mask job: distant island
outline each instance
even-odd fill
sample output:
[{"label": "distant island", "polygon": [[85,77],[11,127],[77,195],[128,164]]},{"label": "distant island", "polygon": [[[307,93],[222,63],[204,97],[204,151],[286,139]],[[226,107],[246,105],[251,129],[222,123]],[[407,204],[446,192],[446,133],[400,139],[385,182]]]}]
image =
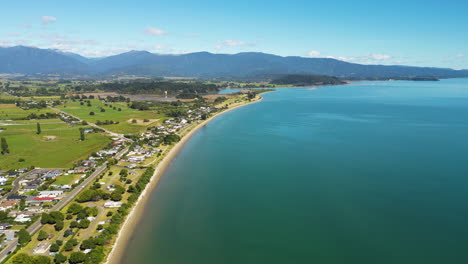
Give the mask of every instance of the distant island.
[{"label": "distant island", "polygon": [[305,86],[331,85],[336,85],[345,84],[345,82],[336,77],[323,75],[308,75],[292,74],[290,75],[286,75],[273,80],[270,82],[271,84],[282,85]]}]

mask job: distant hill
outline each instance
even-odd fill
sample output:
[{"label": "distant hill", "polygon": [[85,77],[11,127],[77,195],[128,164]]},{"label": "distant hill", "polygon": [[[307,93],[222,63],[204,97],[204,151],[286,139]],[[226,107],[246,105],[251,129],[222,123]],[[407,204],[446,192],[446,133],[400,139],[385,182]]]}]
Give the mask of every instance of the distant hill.
[{"label": "distant hill", "polygon": [[89,72],[88,65],[76,59],[52,50],[42,49],[20,46],[5,48],[0,48],[0,73],[14,73],[33,74],[40,73],[77,74]]},{"label": "distant hill", "polygon": [[301,75],[294,74],[290,75],[286,75],[278,78],[271,81],[272,84],[283,85],[305,86],[314,85],[331,85],[344,84],[344,82],[337,78],[323,75]]},{"label": "distant hill", "polygon": [[268,54],[252,52],[233,54],[214,54],[206,52],[202,52],[179,55],[169,55],[155,54],[145,51],[132,51],[113,56],[97,59],[90,59],[77,54],[29,47],[18,46],[7,48],[0,48],[0,73],[46,74],[50,73],[90,75],[132,75],[156,77],[169,76],[215,78],[254,78],[258,76],[295,74],[306,75],[325,75],[348,79],[371,79],[429,77],[440,78],[468,77],[468,70],[457,70],[441,68],[398,66],[370,65],[363,65],[326,58],[284,57]]}]

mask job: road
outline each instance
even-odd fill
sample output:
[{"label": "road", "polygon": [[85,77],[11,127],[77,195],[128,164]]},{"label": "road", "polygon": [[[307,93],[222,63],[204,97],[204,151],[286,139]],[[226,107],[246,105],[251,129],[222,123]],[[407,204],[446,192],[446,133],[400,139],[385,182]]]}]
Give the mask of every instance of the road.
[{"label": "road", "polygon": [[[80,192],[87,186],[95,180],[102,172],[106,170],[107,166],[107,161],[104,164],[96,168],[95,172],[88,177],[79,185],[72,190],[69,194],[50,209],[50,211],[58,211],[63,208],[76,197],[76,195]],[[0,251],[0,262],[4,260],[8,256],[9,252],[13,252],[16,248],[18,244],[18,239],[16,238],[10,242],[4,249]],[[38,231],[42,225],[41,224],[39,219],[26,229],[31,235]],[[126,147],[118,153],[115,157],[118,161],[129,149],[129,147]]]},{"label": "road", "polygon": [[20,187],[19,182],[32,173],[34,170],[27,172],[18,177],[13,183],[13,187],[12,190],[1,198],[0,202],[2,202],[9,196],[13,194],[17,193]]},{"label": "road", "polygon": [[[133,141],[127,138],[122,134],[119,134],[111,131],[92,123],[86,121],[88,124],[88,125],[102,130],[107,133],[113,137],[117,137],[125,140],[129,142]],[[55,111],[65,114],[74,118],[80,121],[80,122],[85,121],[80,118],[71,114],[56,108],[49,106],[48,108]]]}]

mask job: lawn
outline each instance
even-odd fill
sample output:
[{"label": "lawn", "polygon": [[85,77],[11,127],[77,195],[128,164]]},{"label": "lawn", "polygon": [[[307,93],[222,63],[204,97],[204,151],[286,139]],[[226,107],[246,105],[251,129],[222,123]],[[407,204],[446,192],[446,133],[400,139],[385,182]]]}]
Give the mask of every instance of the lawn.
[{"label": "lawn", "polygon": [[[24,167],[35,166],[49,168],[69,168],[75,161],[86,158],[93,152],[99,151],[111,142],[110,138],[102,134],[86,134],[86,140],[82,141],[79,140],[79,126],[72,126],[64,123],[54,124],[41,123],[42,134],[36,135],[36,125],[16,125],[6,126],[4,131],[0,132],[0,136],[5,138],[9,146],[10,154],[0,156],[0,169],[15,169]],[[26,160],[22,162],[19,162],[20,157]]]},{"label": "lawn", "polygon": [[71,185],[77,180],[81,179],[82,173],[77,173],[79,174],[73,174],[58,176],[55,181],[54,184],[59,185]]},{"label": "lawn", "polygon": [[[92,123],[96,123],[98,120],[103,122],[109,120],[116,122],[120,124],[107,125],[103,125],[104,128],[117,133],[137,133],[146,130],[146,127],[157,124],[164,116],[153,111],[141,111],[129,108],[126,103],[109,103],[108,106],[105,106],[106,103],[97,99],[91,99],[91,106],[87,106],[86,101],[82,106],[79,101],[75,102],[69,101],[64,105],[57,106],[59,109]],[[138,121],[136,124],[131,122],[134,119]],[[101,112],[101,108],[105,109],[105,112]],[[150,122],[143,122],[146,118]],[[90,115],[90,112],[94,112],[94,115]],[[117,111],[120,107],[121,111]]]},{"label": "lawn", "polygon": [[34,113],[38,115],[48,113],[53,113],[55,112],[49,109],[34,109],[24,110],[18,107],[14,104],[0,104],[0,120],[17,120],[25,118],[30,114]]}]

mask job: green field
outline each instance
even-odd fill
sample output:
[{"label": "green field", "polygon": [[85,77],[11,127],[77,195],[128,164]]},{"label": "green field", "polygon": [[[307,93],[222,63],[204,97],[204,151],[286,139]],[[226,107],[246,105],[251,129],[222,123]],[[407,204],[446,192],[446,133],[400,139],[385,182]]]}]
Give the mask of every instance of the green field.
[{"label": "green field", "polygon": [[[57,107],[62,110],[89,122],[94,123],[98,120],[102,121],[111,120],[120,124],[104,125],[102,127],[114,132],[121,133],[135,133],[146,130],[146,127],[150,125],[154,125],[165,116],[151,111],[141,111],[129,108],[126,103],[109,103],[107,107],[103,101],[96,99],[92,99],[90,107],[87,106],[86,102],[82,106],[79,101],[75,102],[70,101],[65,104]],[[131,122],[134,119],[139,121],[136,125]],[[143,123],[144,118],[150,120],[149,122]],[[101,112],[101,107],[105,109],[105,112]],[[90,112],[94,112],[96,115],[90,115]],[[113,107],[117,107],[114,111]],[[121,107],[121,111],[117,110]]]},{"label": "green field", "polygon": [[16,120],[25,118],[30,114],[34,113],[38,115],[48,113],[53,113],[55,112],[49,109],[34,109],[24,110],[20,108],[13,104],[0,104],[0,120]]},{"label": "green field", "polygon": [[84,174],[82,173],[78,173],[80,174],[76,174],[62,175],[57,177],[55,182],[54,183],[54,184],[59,185],[71,185],[77,180],[81,179],[81,176]]},{"label": "green field", "polygon": [[[36,135],[36,124],[30,125],[15,125],[5,126],[6,130],[0,133],[0,137],[5,137],[9,146],[10,154],[4,155],[0,155],[0,169],[13,169],[25,167],[34,166],[49,168],[69,168],[75,161],[87,158],[90,153],[100,150],[112,141],[106,136],[101,134],[87,134],[85,142],[79,140],[79,126],[72,126],[64,123],[54,124],[41,123],[42,134]],[[26,160],[23,162],[19,162],[20,157]],[[52,138],[45,138],[48,136]]]}]

